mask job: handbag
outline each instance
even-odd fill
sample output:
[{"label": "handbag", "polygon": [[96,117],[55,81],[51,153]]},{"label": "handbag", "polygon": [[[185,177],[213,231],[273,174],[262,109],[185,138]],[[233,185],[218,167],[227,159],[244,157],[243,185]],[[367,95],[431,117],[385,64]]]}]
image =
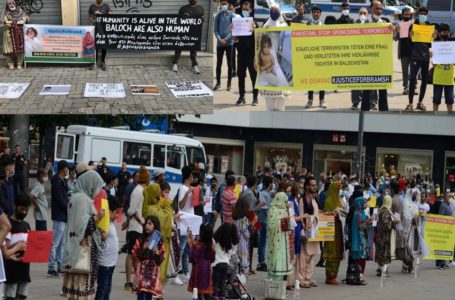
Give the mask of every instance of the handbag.
[{"label": "handbag", "polygon": [[286,299],[286,282],[282,280],[279,280],[265,279],[265,299],[282,300]]},{"label": "handbag", "polygon": [[71,270],[72,273],[74,273],[89,274],[91,270],[90,257],[91,259],[91,248],[90,244],[85,246],[81,246],[78,259],[77,261]]}]

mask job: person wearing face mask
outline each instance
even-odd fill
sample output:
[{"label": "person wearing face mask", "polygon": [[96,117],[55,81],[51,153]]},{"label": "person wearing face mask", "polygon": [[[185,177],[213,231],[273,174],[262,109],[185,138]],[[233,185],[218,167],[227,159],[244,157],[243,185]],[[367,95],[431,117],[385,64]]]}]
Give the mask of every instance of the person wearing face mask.
[{"label": "person wearing face mask", "polygon": [[228,67],[228,74],[227,91],[230,91],[231,87],[232,73],[232,66],[233,44],[232,33],[231,28],[232,20],[234,16],[229,10],[229,5],[227,0],[220,0],[220,11],[216,16],[214,22],[214,33],[217,40],[217,49],[216,78],[216,83],[214,87],[214,91],[221,89],[221,71],[223,59],[224,54],[226,54],[227,63]]},{"label": "person wearing face mask", "polygon": [[349,10],[349,3],[347,2],[343,2],[341,5],[341,16],[337,19],[336,24],[353,24],[354,22],[354,21],[349,15],[350,11]]},{"label": "person wearing face mask", "polygon": [[44,169],[40,168],[37,172],[37,179],[34,184],[30,192],[30,197],[32,202],[34,206],[35,230],[40,231],[47,231],[47,216],[48,202],[46,197],[44,185],[48,180],[47,174]]},{"label": "person wearing face mask", "polygon": [[[238,70],[237,68],[239,94],[239,98],[235,105],[241,105],[246,103],[245,98],[245,85],[246,71],[248,70],[253,88],[253,100],[252,105],[255,106],[258,104],[258,91],[255,87],[257,73],[254,67],[255,55],[255,40],[254,29],[258,26],[253,20],[252,29],[253,33],[249,36],[243,36],[237,37],[238,41],[237,45],[238,55]],[[242,10],[241,13],[244,18],[252,16],[252,5],[250,1],[245,1],[242,6]]]},{"label": "person wearing face mask", "polygon": [[307,25],[323,25],[323,23],[320,19],[321,13],[321,9],[320,7],[316,5],[317,6],[313,6],[311,10],[312,18],[310,21],[311,22]]},{"label": "person wearing face mask", "polygon": [[[52,246],[49,258],[48,270],[47,277],[58,277],[63,274],[62,256],[63,252],[63,237],[68,217],[67,209],[69,201],[68,194],[68,186],[65,177],[69,170],[68,164],[64,159],[58,162],[57,170],[57,174],[54,175],[51,180],[51,218],[53,222],[53,237]],[[57,262],[57,270],[55,270],[55,262]]]},{"label": "person wearing face mask", "polygon": [[[424,98],[428,81],[430,60],[430,51],[431,43],[412,42],[411,70],[410,83],[408,97],[409,103],[404,110],[409,111],[413,111],[413,107],[414,91],[416,87],[417,83],[417,76],[420,69],[422,77],[420,89],[419,99],[416,108],[418,110],[424,111],[427,109],[423,103]],[[413,24],[429,26],[431,24],[427,21],[428,9],[425,7],[420,7],[418,11],[418,18]],[[411,25],[409,30],[411,39],[413,34],[413,25]]]},{"label": "person wearing face mask", "polygon": [[[454,95],[454,65],[446,64],[434,64],[433,85],[433,111],[438,111],[440,103],[441,105],[442,93],[444,92],[445,101],[447,108],[448,113],[453,111]],[[439,37],[435,40],[440,41],[450,41],[450,26],[442,22],[439,26]]]},{"label": "person wearing face mask", "polygon": [[396,28],[394,36],[396,41],[398,39],[398,58],[400,59],[401,63],[403,78],[403,95],[408,95],[409,91],[408,89],[409,85],[409,74],[410,66],[412,51],[412,42],[409,33],[405,36],[400,36],[400,27],[405,26],[409,26],[413,23],[412,16],[411,8],[406,6],[402,11],[402,19]]}]

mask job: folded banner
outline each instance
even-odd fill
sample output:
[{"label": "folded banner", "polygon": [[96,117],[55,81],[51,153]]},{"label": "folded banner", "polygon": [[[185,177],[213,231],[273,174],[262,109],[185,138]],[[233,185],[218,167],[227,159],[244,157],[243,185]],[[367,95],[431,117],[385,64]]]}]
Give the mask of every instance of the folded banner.
[{"label": "folded banner", "polygon": [[102,15],[97,17],[96,36],[96,48],[106,49],[133,50],[141,50],[145,51],[160,50],[201,50],[201,45],[202,25],[203,21],[201,18],[189,17],[180,17],[177,15],[116,15]]},{"label": "folded banner", "polygon": [[424,231],[424,239],[429,250],[429,254],[423,257],[424,259],[437,260],[435,259],[444,260],[453,260],[455,241],[455,217],[429,214],[425,216]]},{"label": "folded banner", "polygon": [[53,63],[91,63],[95,62],[95,39],[94,41],[95,30],[94,26],[77,26],[72,27],[66,26],[48,25],[26,24],[24,27],[24,62]]},{"label": "folded banner", "polygon": [[30,263],[47,263],[51,249],[53,235],[53,231],[29,231],[27,239],[27,248],[24,254],[23,258],[23,262]]},{"label": "folded banner", "polygon": [[277,91],[284,90],[363,90],[386,89],[392,87],[393,62],[392,53],[392,32],[387,24],[363,24],[312,26],[294,26],[282,28],[268,28],[256,29],[256,53],[258,74],[256,84],[257,89]]}]

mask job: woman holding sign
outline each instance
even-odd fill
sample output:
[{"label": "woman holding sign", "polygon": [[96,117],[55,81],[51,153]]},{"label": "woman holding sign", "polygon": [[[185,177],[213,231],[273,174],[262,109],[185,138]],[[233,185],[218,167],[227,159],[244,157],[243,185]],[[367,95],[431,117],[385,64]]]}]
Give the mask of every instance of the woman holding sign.
[{"label": "woman holding sign", "polygon": [[15,64],[17,65],[17,69],[22,69],[22,66],[24,58],[24,36],[23,25],[29,21],[29,18],[23,10],[17,6],[15,0],[7,0],[2,15],[2,20],[4,25],[3,30],[3,53],[7,58],[8,69],[14,69]]},{"label": "woman holding sign", "polygon": [[68,220],[65,231],[64,241],[63,264],[64,269],[63,294],[70,299],[92,299],[95,294],[95,283],[97,279],[98,261],[99,251],[102,245],[100,232],[98,231],[96,223],[104,217],[105,211],[101,209],[98,213],[95,208],[93,198],[101,191],[103,184],[103,180],[96,171],[90,170],[80,176],[77,181],[75,188],[68,206]]}]

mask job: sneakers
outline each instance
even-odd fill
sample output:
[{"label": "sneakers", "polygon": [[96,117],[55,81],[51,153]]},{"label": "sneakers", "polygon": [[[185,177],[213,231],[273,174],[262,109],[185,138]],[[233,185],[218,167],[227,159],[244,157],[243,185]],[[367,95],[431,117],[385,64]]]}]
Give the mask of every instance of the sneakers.
[{"label": "sneakers", "polygon": [[217,83],[216,84],[213,89],[215,91],[220,90],[221,87],[219,82]]},{"label": "sneakers", "polygon": [[325,108],[323,109],[327,108],[326,103],[325,105],[325,101],[326,100],[322,99],[321,98],[319,106],[321,108]]},{"label": "sneakers", "polygon": [[182,281],[184,283],[188,283],[190,278],[190,274],[189,273],[185,275],[184,274]]},{"label": "sneakers", "polygon": [[107,70],[107,66],[106,62],[104,62],[97,67],[101,68],[104,72],[105,71]]},{"label": "sneakers", "polygon": [[193,66],[192,69],[193,73],[198,74],[200,74],[200,71],[197,65]]},{"label": "sneakers", "polygon": [[241,95],[235,104],[238,105],[242,105],[246,104],[245,98],[242,96]]},{"label": "sneakers", "polygon": [[312,100],[308,100],[307,105],[306,103],[305,108],[307,108],[307,109],[312,107],[313,103],[313,101]]},{"label": "sneakers", "polygon": [[231,82],[228,82],[227,85],[227,91],[230,91],[231,89]]},{"label": "sneakers", "polygon": [[375,105],[371,105],[370,109],[373,110],[378,110],[377,106]]},{"label": "sneakers", "polygon": [[359,110],[358,105],[352,105],[351,110],[359,111],[357,110]]},{"label": "sneakers", "polygon": [[261,263],[260,265],[259,263],[256,269],[256,271],[267,272],[267,265],[265,263]]},{"label": "sneakers", "polygon": [[172,281],[172,284],[179,286],[182,286],[184,284],[183,281],[178,277],[180,276],[176,276]]},{"label": "sneakers", "polygon": [[425,111],[426,111],[426,108],[422,102],[419,102],[417,105],[416,109],[418,110]]},{"label": "sneakers", "polygon": [[256,97],[253,98],[252,106],[257,106],[258,104],[258,98]]},{"label": "sneakers", "polygon": [[233,70],[232,75],[233,78],[237,76],[237,72],[235,70],[234,72]]},{"label": "sneakers", "polygon": [[178,68],[177,64],[173,64],[172,67],[172,71],[177,73],[178,72]]},{"label": "sneakers", "polygon": [[404,88],[403,91],[402,95],[403,94],[404,95],[408,95],[409,91],[408,88]]},{"label": "sneakers", "polygon": [[133,291],[133,283],[131,282],[127,282],[126,284],[125,282],[124,289],[126,291],[131,291],[129,292]]},{"label": "sneakers", "polygon": [[59,274],[54,270],[50,271],[47,272],[47,277],[52,278],[58,278],[59,276]]},{"label": "sneakers", "polygon": [[455,261],[452,261],[450,264],[451,267],[455,267]]},{"label": "sneakers", "polygon": [[57,273],[59,277],[63,277],[64,276],[64,272],[62,271],[57,271]]}]

